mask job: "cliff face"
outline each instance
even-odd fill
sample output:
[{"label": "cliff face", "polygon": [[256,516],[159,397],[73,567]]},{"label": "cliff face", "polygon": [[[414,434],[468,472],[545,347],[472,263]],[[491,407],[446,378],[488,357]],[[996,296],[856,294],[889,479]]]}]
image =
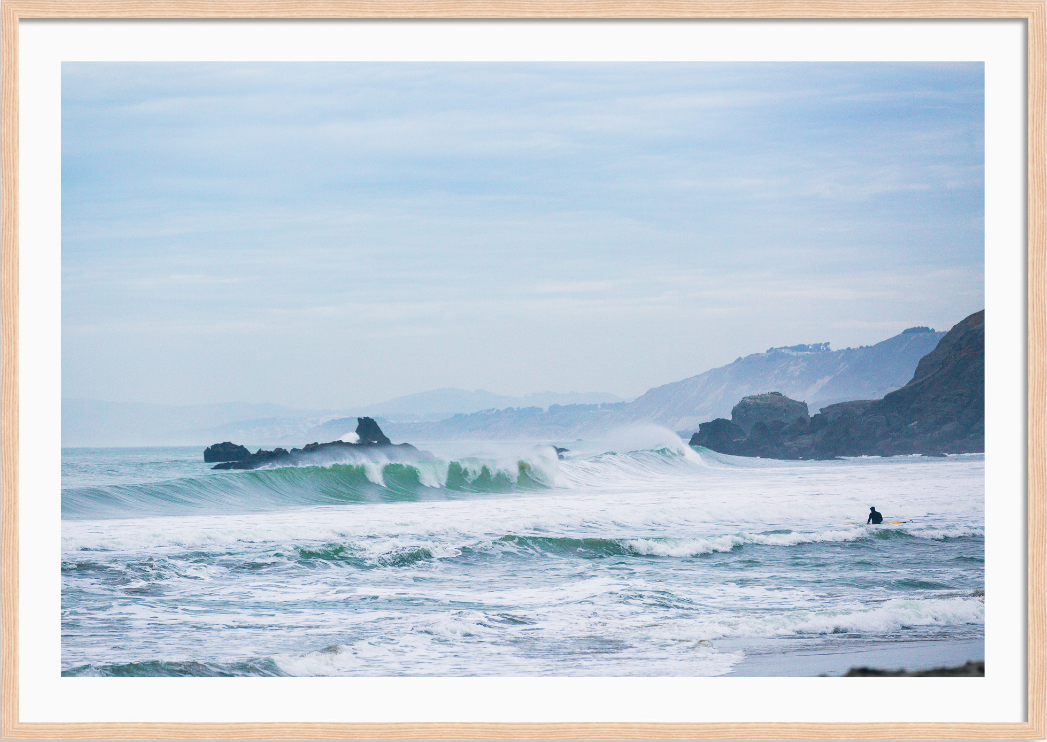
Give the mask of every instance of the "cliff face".
[{"label": "cliff face", "polygon": [[828,406],[808,421],[800,418],[789,424],[779,421],[754,426],[747,437],[738,437],[742,429],[730,430],[725,419],[704,423],[692,438],[691,443],[729,454],[793,459],[832,458],[837,456],[966,453],[984,451],[984,310],[961,321],[948,332],[933,350],[921,359],[911,380],[902,388],[885,395],[883,399],[846,402]]},{"label": "cliff face", "polygon": [[921,359],[913,378],[906,386],[884,397],[870,411],[884,416],[893,442],[900,446],[913,445],[922,450],[932,449],[940,445],[943,452],[984,451],[985,373],[984,353],[985,331],[984,310],[970,316],[955,326],[930,354]]}]

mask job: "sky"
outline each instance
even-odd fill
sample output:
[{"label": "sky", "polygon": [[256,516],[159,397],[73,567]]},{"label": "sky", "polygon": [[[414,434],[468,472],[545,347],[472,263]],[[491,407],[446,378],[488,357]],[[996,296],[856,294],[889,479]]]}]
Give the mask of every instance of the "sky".
[{"label": "sky", "polygon": [[542,391],[608,392],[627,398],[776,346],[829,341],[833,349],[873,344],[918,324],[945,330],[984,305],[984,77],[981,63],[62,63],[62,397],[171,404],[270,402],[303,408],[347,408],[447,386],[517,395]]}]

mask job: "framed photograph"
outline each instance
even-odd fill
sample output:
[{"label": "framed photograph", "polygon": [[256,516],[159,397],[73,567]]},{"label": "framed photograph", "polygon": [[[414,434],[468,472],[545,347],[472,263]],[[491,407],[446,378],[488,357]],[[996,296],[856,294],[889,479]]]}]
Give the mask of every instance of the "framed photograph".
[{"label": "framed photograph", "polygon": [[13,739],[608,739],[1040,739],[1047,733],[1044,595],[1045,49],[1046,2],[703,2],[699,1],[129,2],[2,0],[2,736]]}]

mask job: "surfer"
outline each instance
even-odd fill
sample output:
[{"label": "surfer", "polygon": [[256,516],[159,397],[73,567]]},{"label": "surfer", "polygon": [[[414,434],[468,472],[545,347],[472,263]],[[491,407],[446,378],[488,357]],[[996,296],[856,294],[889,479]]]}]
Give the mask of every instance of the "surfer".
[{"label": "surfer", "polygon": [[867,520],[867,524],[879,524],[883,522],[883,517],[880,512],[876,511],[875,507],[870,507],[870,512],[869,516]]}]

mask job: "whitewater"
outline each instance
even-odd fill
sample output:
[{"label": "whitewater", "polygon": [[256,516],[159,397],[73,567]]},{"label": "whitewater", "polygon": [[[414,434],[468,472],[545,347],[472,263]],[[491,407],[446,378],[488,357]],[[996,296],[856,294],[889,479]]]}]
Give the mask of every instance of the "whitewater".
[{"label": "whitewater", "polygon": [[[345,454],[313,465],[244,471],[212,471],[198,448],[63,449],[62,459],[62,673],[93,676],[693,676],[836,673],[894,647],[893,659],[910,657],[909,670],[984,657],[984,456],[862,458],[817,462],[747,459],[691,448],[667,431],[634,431],[604,440],[556,443],[569,449],[560,460],[551,444],[472,442],[418,444],[434,454],[416,462],[388,461],[375,451]],[[862,526],[871,505],[900,525]]]}]

